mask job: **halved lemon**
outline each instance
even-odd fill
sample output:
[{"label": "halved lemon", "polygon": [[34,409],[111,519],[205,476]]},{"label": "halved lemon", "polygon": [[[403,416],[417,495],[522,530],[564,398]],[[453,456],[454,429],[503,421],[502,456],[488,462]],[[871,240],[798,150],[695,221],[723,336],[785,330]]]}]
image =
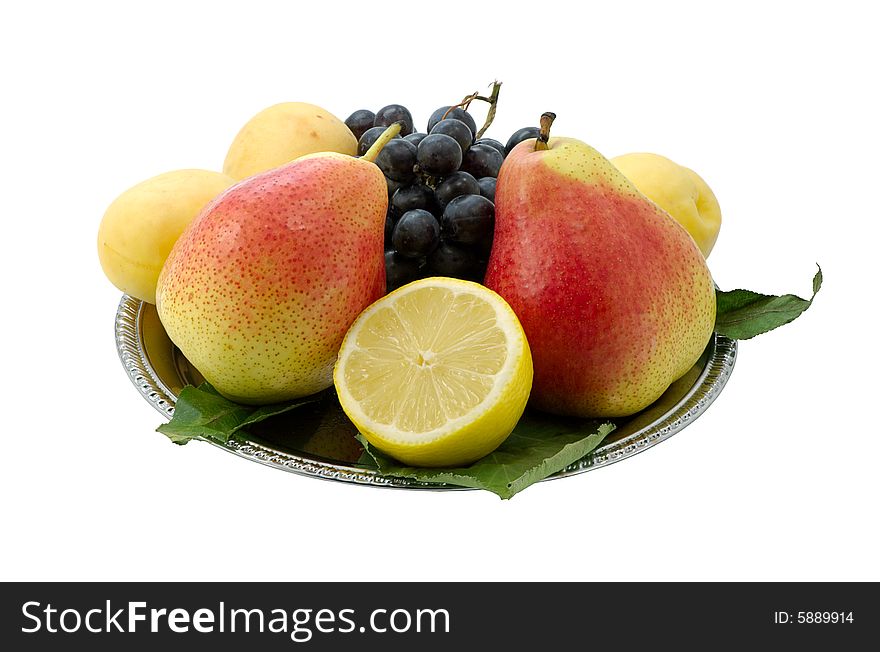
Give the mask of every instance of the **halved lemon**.
[{"label": "halved lemon", "polygon": [[526,337],[514,312],[498,294],[477,283],[436,276],[417,281],[397,289],[368,307],[354,322],[343,341],[334,372],[334,382],[342,408],[372,446],[406,464],[417,466],[465,466],[488,454],[506,439],[523,413],[530,392],[533,375],[532,359]]}]

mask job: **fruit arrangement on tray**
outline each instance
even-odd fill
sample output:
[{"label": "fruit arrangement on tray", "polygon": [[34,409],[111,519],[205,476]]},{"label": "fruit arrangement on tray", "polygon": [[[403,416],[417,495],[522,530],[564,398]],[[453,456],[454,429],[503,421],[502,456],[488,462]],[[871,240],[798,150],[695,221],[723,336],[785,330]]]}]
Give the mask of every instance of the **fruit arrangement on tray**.
[{"label": "fruit arrangement on tray", "polygon": [[[180,391],[173,419],[158,428],[178,444],[201,438],[222,444],[256,426],[334,393],[365,450],[362,462],[390,475],[485,488],[507,497],[590,453],[614,427],[612,420],[644,411],[697,362],[714,333],[743,340],[792,321],[813,302],[791,295],[769,296],[743,290],[717,291],[706,261],[720,230],[721,212],[714,194],[698,174],[659,155],[639,153],[607,159],[581,140],[551,135],[553,113],[514,133],[505,143],[484,136],[497,110],[501,84],[496,82],[487,96],[475,93],[433,112],[423,133],[402,104],[354,111],[345,122],[312,103],[282,103],[258,113],[237,133],[221,171],[179,170],[154,177],[124,192],[107,209],[98,232],[98,254],[107,277],[125,293],[155,306],[169,338],[208,382]],[[476,101],[489,104],[480,130],[470,109]],[[821,270],[813,280],[813,296],[821,286]]]}]

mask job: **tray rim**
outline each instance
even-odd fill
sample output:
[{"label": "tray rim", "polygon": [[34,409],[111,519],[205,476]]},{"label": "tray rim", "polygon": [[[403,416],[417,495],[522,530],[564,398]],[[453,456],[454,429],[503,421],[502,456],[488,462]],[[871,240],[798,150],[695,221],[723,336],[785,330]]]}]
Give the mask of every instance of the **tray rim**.
[{"label": "tray rim", "polygon": [[[725,386],[735,365],[738,350],[737,342],[714,332],[710,343],[713,347],[705,367],[688,392],[663,418],[647,425],[618,441],[601,445],[587,456],[542,481],[569,477],[607,466],[635,455],[654,446],[681,431],[707,409]],[[305,476],[369,486],[423,490],[470,490],[470,488],[440,483],[430,483],[383,475],[377,470],[339,464],[315,457],[300,456],[252,441],[245,443],[230,441],[225,444],[202,440],[238,456],[270,467]],[[115,323],[115,341],[120,360],[129,378],[144,399],[168,420],[173,415],[176,396],[154,370],[143,344],[142,333],[144,302],[124,293],[117,308]]]}]

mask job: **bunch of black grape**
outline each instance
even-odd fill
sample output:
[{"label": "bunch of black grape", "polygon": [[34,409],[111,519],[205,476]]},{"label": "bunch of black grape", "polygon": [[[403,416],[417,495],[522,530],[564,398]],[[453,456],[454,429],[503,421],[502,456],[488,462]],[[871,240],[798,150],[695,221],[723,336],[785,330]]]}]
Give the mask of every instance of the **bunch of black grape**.
[{"label": "bunch of black grape", "polygon": [[523,140],[537,136],[537,128],[523,128],[512,136],[506,146],[490,138],[475,139],[477,128],[472,115],[462,108],[445,106],[434,111],[429,120],[426,133],[415,131],[412,114],[403,105],[391,104],[374,113],[368,110],[356,110],[345,122],[358,140],[358,154],[363,155],[387,127],[396,122],[402,125],[400,134],[383,148],[375,160],[387,180],[389,200],[385,229],[385,259],[388,292],[413,280],[430,276],[445,276],[482,282],[493,239],[495,210],[494,203],[496,179],[505,157],[512,147]]}]

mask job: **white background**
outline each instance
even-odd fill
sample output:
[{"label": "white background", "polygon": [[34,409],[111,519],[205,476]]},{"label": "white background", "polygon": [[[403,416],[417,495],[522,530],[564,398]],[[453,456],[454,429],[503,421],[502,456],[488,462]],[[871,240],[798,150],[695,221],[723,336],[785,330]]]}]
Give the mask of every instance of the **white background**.
[{"label": "white background", "polygon": [[[17,3],[0,19],[2,215],[2,434],[0,453],[0,579],[414,579],[880,580],[876,334],[878,203],[876,67],[880,54],[865,3],[741,2],[716,10],[708,3],[479,3],[251,2]],[[488,135],[502,140],[549,109],[559,114],[553,133],[581,138],[609,156],[639,150],[661,153],[700,172],[720,197],[725,223],[709,264],[720,287],[806,295],[818,261],[827,280],[812,309],[797,322],[740,346],[739,360],[727,388],[706,414],[668,442],[607,469],[532,487],[508,502],[484,492],[406,492],[333,484],[268,469],[199,443],[177,448],[153,430],[162,419],[131,385],[117,359],[111,328],[120,293],[101,275],[94,238],[105,207],[126,187],[165,170],[187,167],[219,169],[230,141],[246,119],[269,104],[292,99],[319,103],[343,119],[354,109],[404,102],[423,129],[429,112],[495,80],[504,81],[498,116]]]}]

